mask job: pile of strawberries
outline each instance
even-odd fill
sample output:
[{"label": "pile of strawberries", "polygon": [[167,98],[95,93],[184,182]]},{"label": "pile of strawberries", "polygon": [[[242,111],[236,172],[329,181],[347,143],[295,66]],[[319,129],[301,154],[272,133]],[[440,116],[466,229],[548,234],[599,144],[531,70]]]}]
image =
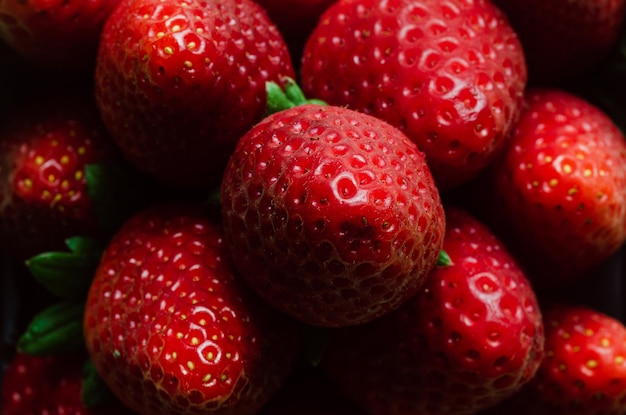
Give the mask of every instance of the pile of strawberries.
[{"label": "pile of strawberries", "polygon": [[626,0],[75,0],[63,2],[0,0],[0,249],[5,258],[2,279],[2,414],[277,415],[287,414],[422,415],[626,415],[626,335],[620,261],[626,242],[626,51]]}]

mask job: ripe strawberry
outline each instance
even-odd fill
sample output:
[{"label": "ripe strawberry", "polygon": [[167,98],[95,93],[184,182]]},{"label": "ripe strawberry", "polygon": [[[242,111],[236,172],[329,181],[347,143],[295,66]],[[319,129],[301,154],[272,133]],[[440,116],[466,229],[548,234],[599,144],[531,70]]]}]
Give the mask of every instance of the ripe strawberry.
[{"label": "ripe strawberry", "polygon": [[372,415],[437,414],[474,414],[514,394],[533,377],[541,361],[544,337],[540,306],[528,281],[502,243],[483,225],[463,210],[447,206],[447,229],[443,248],[450,258],[450,265],[435,268],[418,294],[397,310],[371,323],[339,330],[328,347],[322,361],[322,366],[334,383],[350,398]]},{"label": "ripe strawberry", "polygon": [[82,400],[83,372],[83,361],[75,354],[64,354],[42,357],[21,353],[17,353],[11,361],[7,369],[2,386],[2,400],[0,406],[3,415],[47,415],[51,414],[94,415],[133,415],[132,411],[115,401],[105,405],[91,408],[87,408]]},{"label": "ripe strawberry", "polygon": [[380,119],[341,107],[306,104],[271,114],[242,137],[223,175],[221,200],[226,239],[241,275],[268,303],[305,323],[322,326],[342,326],[370,321],[397,307],[419,289],[426,275],[435,264],[442,245],[445,221],[439,194],[422,153],[404,134]]},{"label": "ripe strawberry", "polygon": [[84,322],[84,331],[90,355],[98,372],[114,394],[125,404],[144,415],[162,413],[174,415],[190,413],[247,415],[256,413],[279,388],[294,364],[299,350],[299,333],[294,323],[273,311],[251,294],[234,273],[222,242],[222,234],[219,224],[198,205],[162,204],[140,211],[127,222],[113,238],[104,253],[87,298]]},{"label": "ripe strawberry", "polygon": [[530,80],[534,84],[538,83],[551,84],[575,77],[589,70],[607,56],[618,39],[626,8],[626,2],[622,0],[572,0],[568,1],[554,0],[493,0],[493,2],[505,12],[522,43],[526,54]]},{"label": "ripe strawberry", "polygon": [[165,0],[129,0],[121,3],[111,15],[103,30],[96,66],[96,98],[104,121],[113,138],[130,161],[140,169],[171,185],[183,188],[205,188],[219,183],[224,166],[239,137],[265,115],[265,82],[271,80],[279,82],[284,76],[294,77],[288,50],[280,34],[259,5],[250,0]]},{"label": "ripe strawberry", "polygon": [[356,1],[340,0],[327,9],[307,42],[302,63],[302,85],[305,93],[334,105],[344,106],[382,118],[400,129],[424,151],[440,189],[449,189],[476,175],[490,162],[511,131],[518,117],[527,75],[522,47],[503,14],[488,1],[451,0],[447,1],[407,0],[388,1],[366,0]]},{"label": "ripe strawberry", "polygon": [[89,95],[66,95],[62,99],[46,93],[27,100],[12,113],[13,118],[1,127],[0,146],[0,245],[17,258],[24,259],[38,253],[63,247],[65,238],[79,234],[90,236],[101,236],[99,222],[87,186],[85,168],[90,163],[116,161],[115,149],[101,122],[95,105]]},{"label": "ripe strawberry", "polygon": [[15,0],[1,0],[0,5],[0,38],[29,61],[46,68],[67,71],[81,71],[92,67],[94,63],[100,34],[105,21],[118,1],[114,0],[86,0],[56,1],[34,0],[25,1]]},{"label": "ripe strawberry", "polygon": [[563,90],[547,89],[533,89],[528,92],[525,110],[507,149],[488,173],[487,193],[492,195],[489,204],[498,210],[492,216],[494,229],[502,236],[528,271],[529,278],[541,289],[557,288],[582,275],[614,253],[626,241],[626,146],[623,135],[610,118],[590,103]]},{"label": "ripe strawberry", "polygon": [[546,339],[545,346],[546,356],[535,376],[519,393],[490,412],[494,414],[581,415],[618,415],[626,413],[626,334],[626,327],[616,319],[587,307],[561,303],[557,305],[551,305],[544,308],[545,331]]}]

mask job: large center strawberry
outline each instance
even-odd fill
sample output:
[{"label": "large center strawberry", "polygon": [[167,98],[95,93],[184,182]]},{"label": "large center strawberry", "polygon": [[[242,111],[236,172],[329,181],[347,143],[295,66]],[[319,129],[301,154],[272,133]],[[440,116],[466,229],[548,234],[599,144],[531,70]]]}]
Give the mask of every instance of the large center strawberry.
[{"label": "large center strawberry", "polygon": [[419,288],[427,272],[434,266],[442,244],[445,222],[439,194],[423,155],[405,135],[380,119],[343,108],[308,104],[273,114],[260,123],[241,139],[224,173],[221,194],[226,239],[242,276],[272,305],[309,324],[328,326],[340,326],[359,323],[375,318],[398,306]]}]

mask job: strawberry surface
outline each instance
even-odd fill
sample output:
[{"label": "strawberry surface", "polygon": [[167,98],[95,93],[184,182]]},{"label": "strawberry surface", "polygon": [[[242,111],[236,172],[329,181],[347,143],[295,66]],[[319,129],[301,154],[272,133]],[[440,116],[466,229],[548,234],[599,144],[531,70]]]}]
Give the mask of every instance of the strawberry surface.
[{"label": "strawberry surface", "polygon": [[304,92],[310,97],[316,97],[334,105],[344,106],[382,118],[403,131],[426,153],[429,164],[441,189],[451,188],[473,177],[490,162],[511,131],[519,113],[527,78],[526,67],[522,46],[503,14],[488,1],[447,0],[443,1],[422,0],[362,1],[343,0],[335,3],[326,10],[307,42],[302,60],[301,81]]},{"label": "strawberry surface", "polygon": [[573,0],[564,2],[560,0],[493,0],[494,3],[504,11],[523,44],[531,83],[553,85],[582,74],[600,63],[608,54],[617,41],[624,19],[626,4],[623,0]]},{"label": "strawberry surface", "polygon": [[513,395],[535,375],[543,355],[544,333],[540,307],[532,287],[512,256],[487,227],[459,208],[446,206],[447,228],[443,248],[450,258],[450,265],[438,265],[428,277],[422,289],[399,309],[370,323],[338,331],[323,357],[322,366],[336,386],[371,415],[438,414],[474,414]]},{"label": "strawberry surface", "polygon": [[626,329],[622,323],[607,315],[585,306],[560,303],[544,307],[545,331],[546,329],[545,357],[535,377],[516,395],[493,410],[492,414],[583,415],[617,415],[626,413]]},{"label": "strawberry surface", "polygon": [[265,115],[265,81],[280,82],[283,76],[294,77],[290,56],[285,42],[262,8],[251,0],[204,1],[192,0],[129,0],[121,3],[111,15],[104,27],[96,63],[96,98],[104,121],[113,138],[129,160],[141,170],[168,184],[182,188],[203,189],[219,183],[224,166],[239,137]]},{"label": "strawberry surface", "polygon": [[8,366],[2,386],[2,399],[0,406],[3,415],[131,415],[135,413],[114,401],[105,405],[89,408],[82,403],[82,366],[84,361],[79,354],[74,353],[49,356],[35,356],[22,353],[17,353]]},{"label": "strawberry surface", "polygon": [[614,122],[596,107],[581,98],[562,90],[550,89],[533,89],[528,92],[525,110],[507,149],[489,172],[487,192],[491,195],[489,203],[498,212],[492,212],[493,225],[515,252],[529,272],[529,276],[540,288],[553,289],[580,276],[605,260],[621,246],[626,238],[626,146],[623,135]]},{"label": "strawberry surface", "polygon": [[98,219],[88,192],[85,174],[85,166],[91,163],[115,160],[117,155],[112,142],[101,121],[96,108],[89,95],[65,96],[63,100],[50,95],[42,94],[24,102],[21,106],[13,109],[11,120],[3,125],[0,141],[0,244],[16,258],[24,259],[44,251],[64,248],[64,239],[79,234],[94,236],[100,235]]},{"label": "strawberry surface", "polygon": [[344,108],[312,104],[306,104],[272,114],[252,129],[240,141],[223,175],[221,199],[226,240],[240,274],[269,304],[306,323],[323,326],[342,326],[361,323],[376,318],[397,307],[419,289],[426,275],[435,264],[442,244],[445,220],[439,194],[423,155],[405,135],[380,119]]},{"label": "strawberry surface", "polygon": [[218,414],[254,415],[279,388],[294,364],[299,348],[299,333],[294,323],[268,307],[251,294],[234,273],[222,241],[223,237],[219,224],[201,206],[178,203],[159,205],[140,211],[127,222],[113,239],[104,254],[87,298],[84,322],[84,329],[88,350],[96,368],[113,393],[129,406],[141,414]]},{"label": "strawberry surface", "polygon": [[14,0],[1,0],[0,5],[0,38],[8,45],[34,64],[49,69],[68,71],[90,70],[93,66],[100,34],[105,21],[119,0],[70,0],[66,1],[54,0],[30,0],[26,1]]}]

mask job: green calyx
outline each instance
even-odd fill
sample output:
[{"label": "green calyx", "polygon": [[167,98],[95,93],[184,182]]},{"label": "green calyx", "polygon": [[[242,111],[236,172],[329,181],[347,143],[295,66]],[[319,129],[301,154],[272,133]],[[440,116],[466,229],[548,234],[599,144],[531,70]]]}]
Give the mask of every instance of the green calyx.
[{"label": "green calyx", "polygon": [[112,393],[96,369],[92,361],[88,359],[83,366],[82,379],[83,380],[81,394],[82,401],[86,408],[94,408],[114,401],[116,398]]},{"label": "green calyx", "polygon": [[287,77],[284,88],[272,81],[266,83],[267,103],[266,113],[269,115],[278,112],[301,105],[307,104],[326,105],[328,104],[322,100],[314,99],[307,99],[301,89],[293,79]]},{"label": "green calyx", "polygon": [[66,299],[73,298],[84,298],[92,281],[104,247],[101,242],[95,239],[84,237],[75,237],[65,240],[70,252],[47,252],[34,256],[25,262],[32,276],[56,296]]},{"label": "green calyx", "polygon": [[453,263],[449,255],[442,249],[439,253],[437,260],[436,266],[440,267],[444,267],[453,265]]},{"label": "green calyx", "polygon": [[53,305],[42,311],[34,317],[18,341],[17,348],[23,353],[41,356],[51,355],[80,350],[85,348],[83,329],[84,303],[67,300]]}]

